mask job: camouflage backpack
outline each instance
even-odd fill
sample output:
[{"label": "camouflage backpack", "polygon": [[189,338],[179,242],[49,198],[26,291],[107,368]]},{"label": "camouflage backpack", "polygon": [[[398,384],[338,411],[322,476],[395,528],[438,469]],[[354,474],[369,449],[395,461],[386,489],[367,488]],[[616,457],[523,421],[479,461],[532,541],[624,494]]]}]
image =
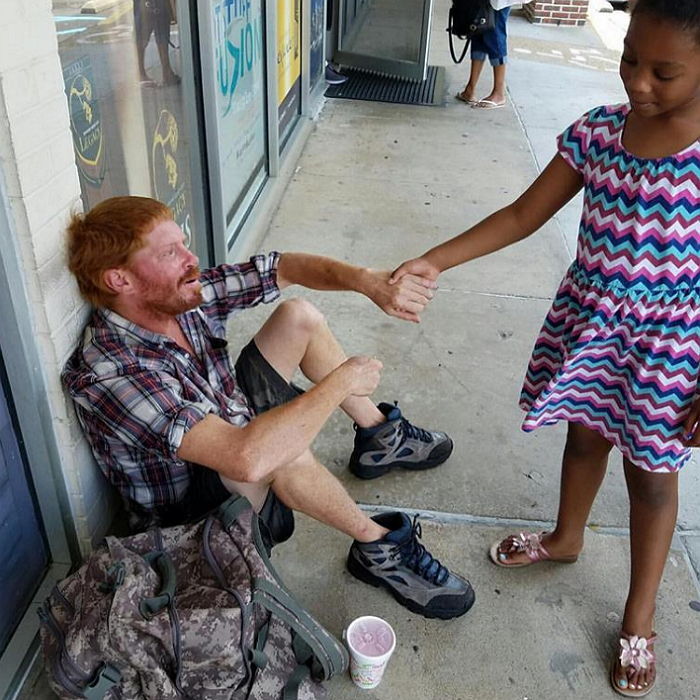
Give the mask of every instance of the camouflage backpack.
[{"label": "camouflage backpack", "polygon": [[347,654],[343,646],[292,597],[274,570],[260,538],[258,518],[245,498],[233,497],[205,519],[193,524],[153,530],[126,538],[109,537],[78,570],[56,586],[40,610],[42,647],[50,684],[60,698],[147,700],[281,700],[326,698],[326,693],[320,682],[347,668]]}]

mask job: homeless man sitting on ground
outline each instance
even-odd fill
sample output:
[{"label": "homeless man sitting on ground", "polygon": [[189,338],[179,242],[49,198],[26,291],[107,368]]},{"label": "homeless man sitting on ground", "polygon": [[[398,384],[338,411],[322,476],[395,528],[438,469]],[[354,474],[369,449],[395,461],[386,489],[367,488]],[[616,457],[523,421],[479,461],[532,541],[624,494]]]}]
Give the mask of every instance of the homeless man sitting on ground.
[{"label": "homeless man sitting on ground", "polygon": [[[364,356],[347,358],[319,311],[308,302],[295,298],[280,304],[238,358],[234,371],[227,351],[226,322],[235,311],[276,300],[281,289],[295,283],[319,290],[358,290],[390,314],[415,321],[432,294],[429,282],[410,276],[401,287],[388,285],[389,274],[360,268],[331,259],[295,253],[256,255],[247,263],[219,266],[202,272],[170,210],[152,198],[117,197],[102,202],[85,215],[74,215],[68,228],[68,262],[83,295],[95,308],[78,347],[64,369],[63,379],[98,464],[124,498],[134,528],[180,523],[200,516],[236,492],[245,495],[262,517],[269,547],[291,536],[294,508],[354,538],[346,565],[354,576],[373,585],[384,587],[413,613],[446,619],[464,614],[471,606],[475,597],[468,581],[450,572],[419,543],[419,526],[404,514],[390,511],[370,518],[360,510],[334,476],[316,460],[308,447],[338,405],[358,425],[349,469],[360,478],[374,478],[395,467],[426,470],[447,460],[453,443],[446,434],[419,429],[406,420],[396,406],[373,403],[369,397],[378,384],[381,362]],[[315,386],[301,393],[289,381],[298,367]]]}]

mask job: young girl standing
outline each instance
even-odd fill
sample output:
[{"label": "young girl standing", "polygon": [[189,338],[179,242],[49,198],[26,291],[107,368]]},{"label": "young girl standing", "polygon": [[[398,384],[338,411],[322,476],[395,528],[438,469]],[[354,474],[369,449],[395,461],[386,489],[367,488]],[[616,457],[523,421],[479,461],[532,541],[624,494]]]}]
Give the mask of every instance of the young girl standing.
[{"label": "young girl standing", "polygon": [[700,4],[697,0],[638,0],[634,7],[619,69],[630,104],[593,108],[560,135],[557,154],[529,189],[517,200],[464,233],[399,266],[392,279],[411,273],[435,279],[444,270],[502,248],[531,235],[583,187],[585,193],[576,256],[560,287],[535,346],[521,394],[525,431],[561,420],[569,421],[563,460],[559,511],[555,529],[546,533],[520,533],[495,544],[490,553],[494,563],[504,567],[521,567],[545,560],[574,562],[583,546],[585,523],[606,469],[609,452],[614,445],[622,452],[630,504],[631,578],[618,646],[611,669],[611,683],[619,694],[636,697],[649,693],[656,679],[654,616],[656,597],[676,521],[678,497],[678,472],[689,457],[690,447],[700,445],[700,407],[698,379],[700,364]]}]

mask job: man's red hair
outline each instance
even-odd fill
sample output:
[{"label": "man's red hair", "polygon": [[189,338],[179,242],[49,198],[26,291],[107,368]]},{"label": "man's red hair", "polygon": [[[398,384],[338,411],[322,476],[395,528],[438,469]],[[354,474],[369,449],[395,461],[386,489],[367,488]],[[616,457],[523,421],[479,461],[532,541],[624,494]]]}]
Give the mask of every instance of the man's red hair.
[{"label": "man's red hair", "polygon": [[131,255],[143,245],[143,236],[151,231],[160,222],[173,219],[172,211],[164,204],[151,198],[134,196],[112,197],[98,204],[85,214],[73,214],[67,229],[67,255],[69,268],[76,277],[81,295],[96,307],[107,307],[114,294],[104,283],[105,270],[126,266]]}]

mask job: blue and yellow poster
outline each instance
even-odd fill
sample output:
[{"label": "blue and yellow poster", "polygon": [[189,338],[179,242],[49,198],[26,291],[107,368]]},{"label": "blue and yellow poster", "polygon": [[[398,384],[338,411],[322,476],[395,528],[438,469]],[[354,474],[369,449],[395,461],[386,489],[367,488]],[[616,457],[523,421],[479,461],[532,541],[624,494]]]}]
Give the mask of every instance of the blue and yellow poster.
[{"label": "blue and yellow poster", "polygon": [[85,56],[66,66],[63,72],[65,88],[69,108],[71,129],[79,174],[83,184],[95,188],[101,187],[106,171],[105,141],[98,97],[89,57]]},{"label": "blue and yellow poster", "polygon": [[280,142],[283,143],[300,110],[301,33],[300,14],[300,0],[277,0],[277,62],[278,84],[278,115]]}]

